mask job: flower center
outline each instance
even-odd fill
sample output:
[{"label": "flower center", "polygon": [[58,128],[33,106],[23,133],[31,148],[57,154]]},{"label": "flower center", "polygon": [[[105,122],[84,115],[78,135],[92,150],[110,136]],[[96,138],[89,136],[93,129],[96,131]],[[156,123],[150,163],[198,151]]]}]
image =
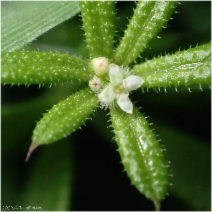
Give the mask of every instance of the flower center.
[{"label": "flower center", "polygon": [[[140,77],[129,73],[128,69],[119,66],[115,64],[109,64],[108,59],[103,57],[99,57],[101,58],[96,58],[92,60],[91,65],[92,63],[91,68],[92,66],[94,72],[97,76],[94,75],[92,79],[89,81],[89,85],[92,91],[96,91],[98,95],[98,96],[101,106],[106,108],[112,105],[112,103],[113,105],[115,98],[118,105],[121,109],[127,113],[132,113],[133,109],[133,105],[128,96],[130,91],[138,89],[144,82],[144,80]],[[107,75],[107,80],[105,77],[106,73]],[[102,81],[103,83],[104,81],[104,87],[103,85]]]}]

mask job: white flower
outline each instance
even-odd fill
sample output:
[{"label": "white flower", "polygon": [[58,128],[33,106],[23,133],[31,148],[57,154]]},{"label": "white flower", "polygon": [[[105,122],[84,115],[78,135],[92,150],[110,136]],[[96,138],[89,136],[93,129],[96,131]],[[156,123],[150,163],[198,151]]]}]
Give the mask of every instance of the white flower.
[{"label": "white flower", "polygon": [[100,101],[103,105],[107,105],[111,104],[117,97],[117,103],[121,109],[127,113],[128,113],[132,114],[133,110],[133,105],[131,101],[128,96],[130,91],[138,89],[144,82],[144,81],[141,77],[133,75],[127,76],[125,79],[124,76],[125,74],[123,68],[119,67],[119,66],[114,64],[110,64],[109,67],[109,76],[110,82],[102,91],[98,96],[98,97]]}]

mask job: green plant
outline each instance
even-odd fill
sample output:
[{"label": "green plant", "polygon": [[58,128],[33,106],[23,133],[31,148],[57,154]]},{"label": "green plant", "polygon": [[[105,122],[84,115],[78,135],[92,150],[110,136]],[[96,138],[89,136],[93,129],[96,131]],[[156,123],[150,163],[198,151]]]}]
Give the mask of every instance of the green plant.
[{"label": "green plant", "polygon": [[[119,78],[119,71],[115,73],[115,78],[120,83],[115,84],[112,75],[108,75],[108,64],[116,64],[124,70],[128,66],[130,71],[142,80],[138,87],[145,88],[167,88],[171,86],[177,87],[183,85],[188,87],[197,85],[199,86],[210,85],[210,44],[206,44],[170,55],[163,56],[146,61],[136,60],[145,49],[149,42],[167,22],[176,6],[176,2],[138,2],[133,16],[120,42],[114,50],[114,38],[115,2],[80,2],[83,22],[90,58],[86,60],[71,55],[52,52],[13,51],[27,43],[27,39],[34,39],[37,35],[25,38],[21,35],[20,38],[9,36],[9,32],[3,30],[2,39],[2,83],[15,85],[47,84],[70,82],[67,87],[77,92],[53,107],[37,124],[32,137],[33,142],[29,151],[29,155],[39,145],[52,143],[68,135],[79,128],[99,106],[99,100],[102,107],[110,108],[111,119],[123,164],[131,181],[137,188],[141,192],[154,202],[156,209],[160,209],[160,202],[166,194],[168,185],[168,165],[163,158],[163,154],[155,135],[150,129],[145,118],[134,105],[133,113],[128,107],[131,103],[126,94],[133,89],[127,91],[119,86],[133,74],[125,73]],[[102,57],[107,58],[106,65],[106,72],[95,69],[94,60]],[[100,84],[94,76],[95,74],[102,83],[99,90],[93,92],[92,86],[87,88],[89,83],[95,81],[95,86]],[[120,110],[115,101],[116,96],[122,103],[118,104],[122,110]],[[22,27],[16,28],[21,33]],[[123,102],[119,99],[123,96]],[[29,25],[23,27],[30,28]],[[80,11],[76,8],[75,12]],[[115,97],[110,98],[111,94]]]}]

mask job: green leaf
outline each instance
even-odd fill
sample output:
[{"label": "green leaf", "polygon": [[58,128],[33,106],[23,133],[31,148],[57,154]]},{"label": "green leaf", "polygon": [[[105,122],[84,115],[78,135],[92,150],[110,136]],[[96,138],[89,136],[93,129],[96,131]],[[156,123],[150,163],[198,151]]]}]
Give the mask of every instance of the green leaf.
[{"label": "green leaf", "polygon": [[209,43],[204,45],[198,46],[194,48],[191,48],[185,51],[180,51],[172,55],[168,55],[158,58],[153,59],[139,65],[134,66],[133,70],[135,74],[141,76],[145,81],[141,88],[150,88],[161,87],[165,88],[170,86],[174,86],[176,87],[182,85],[188,86],[199,85],[210,85],[211,79],[211,44]]},{"label": "green leaf", "polygon": [[[27,206],[29,211],[33,211],[33,207],[38,207],[37,210],[52,211],[65,211],[70,209],[70,203],[72,190],[73,186],[72,182],[73,178],[73,161],[72,150],[71,148],[73,145],[70,146],[70,140],[66,140],[66,141],[58,143],[47,148],[42,150],[36,159],[35,164],[30,163],[31,169],[32,167],[30,174],[26,177],[27,183],[22,189],[21,196],[16,197],[17,199],[17,204],[23,206],[21,207],[27,212]],[[40,207],[42,209],[38,209]]]},{"label": "green leaf", "polygon": [[90,54],[91,57],[97,57],[104,56],[110,58],[112,57],[113,49],[114,28],[115,12],[115,2],[111,1],[98,1],[94,2],[88,1],[81,1],[80,4],[83,22],[83,27],[85,31],[85,33],[87,44]]},{"label": "green leaf", "polygon": [[169,19],[175,8],[176,2],[170,1],[139,1],[133,15],[125,32],[124,36],[115,52],[115,58],[116,64],[123,65],[128,65],[134,61],[144,50],[151,39],[156,36],[159,31],[166,23]]},{"label": "green leaf", "polygon": [[87,63],[81,59],[67,54],[56,53],[50,52],[13,52],[9,53],[2,54],[2,83],[9,84],[36,84],[47,83],[70,82],[73,80],[80,82],[89,80],[89,73],[87,69]]},{"label": "green leaf", "polygon": [[33,132],[31,150],[30,148],[29,153],[35,148],[40,145],[53,143],[69,135],[73,132],[80,128],[96,109],[98,104],[97,96],[92,93],[88,87],[72,95],[66,99],[60,102],[51,109],[49,110],[37,124]]},{"label": "green leaf", "polygon": [[156,209],[159,209],[161,200],[165,197],[167,191],[168,185],[168,179],[167,164],[164,159],[163,153],[157,140],[155,136],[151,130],[150,131],[149,125],[146,120],[139,112],[135,107],[133,114],[128,114],[122,111],[118,108],[114,108],[116,109],[111,109],[111,119],[115,134],[115,137],[119,147],[119,151],[121,156],[122,162],[130,179],[137,189],[147,197],[153,201]]},{"label": "green leaf", "polygon": [[16,50],[22,47],[36,38],[50,29],[70,18],[80,11],[79,3],[75,1],[71,2],[41,2],[2,2],[2,28],[1,33],[2,52],[8,52]]}]

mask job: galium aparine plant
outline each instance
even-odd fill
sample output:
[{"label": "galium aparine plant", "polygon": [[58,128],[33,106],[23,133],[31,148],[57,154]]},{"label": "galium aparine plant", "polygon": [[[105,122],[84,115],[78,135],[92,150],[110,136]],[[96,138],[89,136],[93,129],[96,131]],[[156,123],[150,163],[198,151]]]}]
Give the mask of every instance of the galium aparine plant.
[{"label": "galium aparine plant", "polygon": [[175,1],[138,1],[132,17],[117,47],[114,47],[115,28],[114,23],[116,17],[115,2],[111,1],[105,2],[98,2],[84,1],[80,5],[83,27],[90,57],[84,60],[79,57],[66,54],[47,52],[2,52],[2,83],[15,85],[48,84],[74,81],[87,83],[85,87],[52,107],[37,124],[33,132],[32,141],[26,160],[28,160],[32,152],[38,146],[55,142],[69,135],[78,129],[95,112],[98,107],[109,110],[110,118],[123,165],[133,185],[143,194],[154,203],[156,210],[160,209],[160,204],[166,195],[169,184],[169,167],[164,157],[163,151],[156,137],[144,116],[130,99],[130,95],[133,90],[149,88],[166,88],[172,86],[177,87],[182,85],[189,87],[195,85],[210,85],[211,44],[209,43],[172,54],[148,60],[139,64],[135,64],[136,59],[140,56],[147,46],[150,40],[156,36],[162,27],[166,25],[177,5]]}]

